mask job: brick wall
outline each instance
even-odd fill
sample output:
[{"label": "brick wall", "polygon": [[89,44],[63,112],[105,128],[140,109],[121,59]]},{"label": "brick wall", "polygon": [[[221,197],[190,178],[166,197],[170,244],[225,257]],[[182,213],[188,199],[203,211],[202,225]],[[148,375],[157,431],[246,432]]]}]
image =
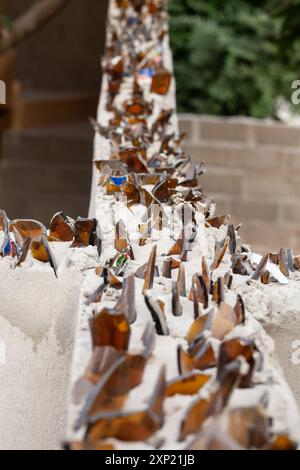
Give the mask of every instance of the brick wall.
[{"label": "brick wall", "polygon": [[295,252],[300,252],[300,128],[293,128],[273,122],[244,118],[223,118],[189,115],[180,115],[181,130],[187,132],[188,136],[185,145],[186,151],[192,154],[197,162],[205,161],[207,171],[202,180],[205,191],[214,197],[217,203],[217,212],[231,214],[234,222],[243,222],[241,237],[259,251],[276,250],[282,247],[291,247]]}]

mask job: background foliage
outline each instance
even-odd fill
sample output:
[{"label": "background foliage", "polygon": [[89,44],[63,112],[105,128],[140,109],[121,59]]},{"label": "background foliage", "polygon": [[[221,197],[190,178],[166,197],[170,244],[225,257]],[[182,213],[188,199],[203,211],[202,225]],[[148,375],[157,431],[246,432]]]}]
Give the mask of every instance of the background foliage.
[{"label": "background foliage", "polygon": [[290,101],[292,81],[300,78],[300,41],[298,37],[300,29],[300,0],[271,0],[265,1],[225,0],[169,0],[171,34],[171,38],[175,61],[175,71],[178,87],[178,105],[179,111],[221,115],[247,115],[261,118],[274,115],[278,96],[282,96]]}]

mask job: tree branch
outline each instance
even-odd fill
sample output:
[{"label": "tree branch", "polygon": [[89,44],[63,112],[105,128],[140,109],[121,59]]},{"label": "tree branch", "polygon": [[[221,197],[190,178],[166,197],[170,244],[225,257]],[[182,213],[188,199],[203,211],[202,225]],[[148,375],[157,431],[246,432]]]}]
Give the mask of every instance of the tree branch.
[{"label": "tree branch", "polygon": [[40,0],[21,16],[13,23],[11,31],[8,32],[6,36],[0,39],[0,54],[7,50],[16,46],[24,40],[32,35],[49,21],[72,0]]}]

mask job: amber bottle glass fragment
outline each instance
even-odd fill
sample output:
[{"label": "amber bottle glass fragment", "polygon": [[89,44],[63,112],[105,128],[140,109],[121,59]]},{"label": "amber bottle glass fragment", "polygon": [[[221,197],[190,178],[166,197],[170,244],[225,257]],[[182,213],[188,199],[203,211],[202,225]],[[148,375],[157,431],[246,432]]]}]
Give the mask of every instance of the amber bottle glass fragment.
[{"label": "amber bottle glass fragment", "polygon": [[168,70],[163,66],[159,66],[155,72],[155,74],[153,75],[151,87],[151,92],[157,94],[161,95],[165,95],[169,92],[172,76]]},{"label": "amber bottle glass fragment", "polygon": [[87,440],[93,442],[103,438],[112,437],[128,442],[133,441],[145,441],[151,437],[156,431],[160,429],[164,422],[163,405],[166,391],[165,372],[164,367],[160,373],[159,378],[155,386],[154,392],[145,410],[134,412],[125,412],[100,414],[91,420],[87,432]]},{"label": "amber bottle glass fragment", "polygon": [[97,225],[96,219],[85,219],[79,218],[75,223],[75,234],[74,241],[71,248],[81,248],[86,247],[90,245],[94,245],[93,234],[95,232]]},{"label": "amber bottle glass fragment", "polygon": [[51,238],[66,242],[72,241],[74,236],[74,230],[70,224],[67,218],[63,212],[62,212],[55,214],[51,221],[50,226],[50,236]]},{"label": "amber bottle glass fragment", "polygon": [[117,311],[111,311],[105,307],[100,313],[90,319],[90,324],[93,346],[92,347],[109,345],[114,347],[118,350],[127,350],[130,337],[130,328],[129,323],[124,313],[121,313]]}]

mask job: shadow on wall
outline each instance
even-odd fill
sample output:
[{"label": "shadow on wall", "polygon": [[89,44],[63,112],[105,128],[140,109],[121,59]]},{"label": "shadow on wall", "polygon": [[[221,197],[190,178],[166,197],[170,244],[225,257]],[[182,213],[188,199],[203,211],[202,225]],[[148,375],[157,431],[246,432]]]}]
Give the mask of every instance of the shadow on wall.
[{"label": "shadow on wall", "polygon": [[299,158],[300,140],[299,128],[290,127],[273,122],[244,118],[224,118],[190,115],[181,115],[181,129],[188,134],[184,149],[192,155],[197,162],[205,161],[206,173],[200,181],[206,193],[214,197],[217,204],[217,213],[231,214],[234,223],[243,223],[241,234],[243,242],[251,244],[254,249],[262,252],[277,251],[281,248],[291,248],[296,252],[300,252],[300,234],[299,223],[300,201],[300,162]]},{"label": "shadow on wall", "polygon": [[[88,116],[95,116],[101,81],[100,58],[104,50],[107,1],[91,0],[84,2],[80,0],[73,0],[58,16],[17,49],[13,72],[13,77],[9,79],[9,86],[12,90],[10,102],[10,126],[2,136],[2,157],[0,161],[0,206],[6,208],[10,217],[28,217],[35,218],[47,223],[53,213],[62,210],[73,216],[86,216],[88,211],[91,179],[91,163],[93,151],[93,133],[88,122]],[[32,0],[9,0],[6,13],[13,18],[25,11],[28,6],[32,4]]]}]

